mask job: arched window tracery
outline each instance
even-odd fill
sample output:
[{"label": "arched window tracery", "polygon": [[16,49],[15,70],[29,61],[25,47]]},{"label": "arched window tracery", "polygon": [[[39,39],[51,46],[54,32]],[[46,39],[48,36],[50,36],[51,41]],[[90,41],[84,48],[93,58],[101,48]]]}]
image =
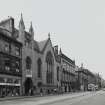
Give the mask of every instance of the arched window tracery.
[{"label": "arched window tracery", "polygon": [[39,74],[37,74],[39,79],[40,78],[42,77],[42,66],[41,68],[42,62],[40,58],[37,60],[37,65],[38,69],[37,73]]},{"label": "arched window tracery", "polygon": [[51,51],[47,52],[46,59],[47,68],[46,77],[46,81],[48,84],[52,84],[54,82],[53,78],[53,74],[54,62],[53,57],[51,52],[49,52]]},{"label": "arched window tracery", "polygon": [[32,60],[31,59],[28,55],[26,58],[26,69],[29,70],[31,69]]},{"label": "arched window tracery", "polygon": [[59,67],[57,67],[57,79],[59,82]]}]

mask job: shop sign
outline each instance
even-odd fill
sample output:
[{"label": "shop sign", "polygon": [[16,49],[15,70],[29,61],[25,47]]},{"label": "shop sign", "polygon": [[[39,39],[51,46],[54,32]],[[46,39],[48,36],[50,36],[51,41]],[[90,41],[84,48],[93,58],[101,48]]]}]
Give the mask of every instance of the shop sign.
[{"label": "shop sign", "polygon": [[0,85],[12,86],[20,86],[20,84],[8,83],[0,83]]}]

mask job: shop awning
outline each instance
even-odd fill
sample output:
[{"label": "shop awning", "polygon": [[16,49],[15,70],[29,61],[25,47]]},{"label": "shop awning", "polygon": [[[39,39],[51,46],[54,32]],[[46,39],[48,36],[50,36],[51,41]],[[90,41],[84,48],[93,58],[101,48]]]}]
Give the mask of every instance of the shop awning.
[{"label": "shop awning", "polygon": [[10,83],[0,83],[0,85],[5,86],[20,86],[20,84]]}]

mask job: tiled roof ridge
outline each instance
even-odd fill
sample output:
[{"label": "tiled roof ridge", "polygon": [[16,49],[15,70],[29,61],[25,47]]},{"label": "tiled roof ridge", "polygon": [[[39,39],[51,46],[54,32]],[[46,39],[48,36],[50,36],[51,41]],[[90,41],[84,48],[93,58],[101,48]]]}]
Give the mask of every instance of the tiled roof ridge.
[{"label": "tiled roof ridge", "polygon": [[47,39],[41,41],[37,41],[40,51],[43,52],[44,48],[45,48],[48,41],[48,37]]},{"label": "tiled roof ridge", "polygon": [[12,33],[4,27],[2,26],[0,26],[0,29],[2,29],[10,33]]},{"label": "tiled roof ridge", "polygon": [[70,62],[75,63],[75,61],[70,58],[63,53],[61,55],[68,59]]}]

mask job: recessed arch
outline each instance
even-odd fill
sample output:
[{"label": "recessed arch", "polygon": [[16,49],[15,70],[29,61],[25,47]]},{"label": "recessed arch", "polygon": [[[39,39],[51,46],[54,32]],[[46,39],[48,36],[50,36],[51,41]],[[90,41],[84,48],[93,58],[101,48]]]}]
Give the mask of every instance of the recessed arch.
[{"label": "recessed arch", "polygon": [[52,51],[48,51],[46,55],[46,62],[49,62],[50,64],[54,64],[54,61],[53,56],[51,52]]},{"label": "recessed arch", "polygon": [[25,91],[25,95],[29,95],[30,94],[30,90],[32,90],[33,84],[33,83],[31,78],[26,78],[25,82],[24,83]]},{"label": "recessed arch", "polygon": [[52,51],[48,51],[46,55],[46,62],[47,66],[46,77],[46,83],[48,84],[52,84],[54,80],[54,69],[53,71],[54,67],[54,61],[53,56],[51,52]]},{"label": "recessed arch", "polygon": [[30,70],[31,68],[32,61],[30,57],[28,55],[26,58],[26,69]]},{"label": "recessed arch", "polygon": [[40,58],[38,58],[37,63],[37,68],[38,66],[37,73],[38,78],[41,78],[42,76],[42,62]]},{"label": "recessed arch", "polygon": [[57,81],[59,81],[59,66],[57,66]]}]

